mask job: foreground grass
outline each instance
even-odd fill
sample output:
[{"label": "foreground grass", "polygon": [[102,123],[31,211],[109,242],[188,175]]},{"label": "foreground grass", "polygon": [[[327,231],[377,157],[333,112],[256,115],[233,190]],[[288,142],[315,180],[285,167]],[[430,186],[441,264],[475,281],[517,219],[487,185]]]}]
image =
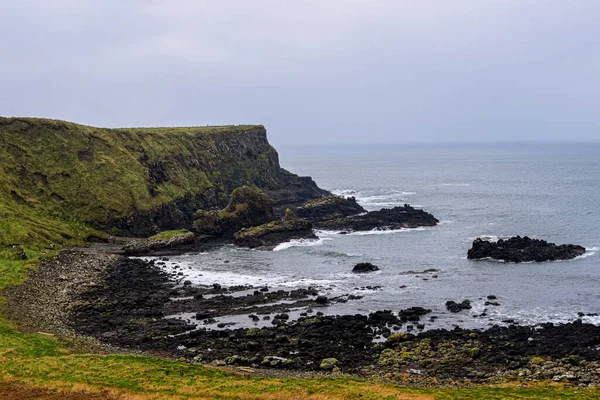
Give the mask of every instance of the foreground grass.
[{"label": "foreground grass", "polygon": [[15,383],[29,387],[40,387],[69,392],[108,393],[117,398],[148,399],[162,398],[185,399],[197,398],[216,399],[440,399],[558,399],[562,398],[591,399],[600,398],[597,391],[551,387],[526,389],[512,388],[455,388],[423,389],[409,388],[377,382],[370,382],[346,377],[314,378],[256,378],[218,369],[159,359],[132,355],[103,355],[77,354],[62,346],[53,336],[37,333],[24,333],[16,329],[6,319],[0,319],[0,385]]}]

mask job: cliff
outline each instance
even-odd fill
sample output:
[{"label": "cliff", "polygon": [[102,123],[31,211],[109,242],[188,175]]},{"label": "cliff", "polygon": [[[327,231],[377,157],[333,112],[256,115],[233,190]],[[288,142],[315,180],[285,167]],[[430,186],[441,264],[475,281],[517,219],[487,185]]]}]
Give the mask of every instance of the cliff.
[{"label": "cliff", "polygon": [[278,153],[268,142],[265,127],[257,125],[206,127],[106,129],[53,120],[29,118],[0,118],[0,249],[14,243],[26,246],[40,241],[62,243],[89,231],[88,227],[122,235],[149,236],[160,230],[191,227],[194,211],[224,207],[232,190],[245,185],[258,187],[272,198],[278,210],[327,194],[308,177],[299,177],[279,167]]}]

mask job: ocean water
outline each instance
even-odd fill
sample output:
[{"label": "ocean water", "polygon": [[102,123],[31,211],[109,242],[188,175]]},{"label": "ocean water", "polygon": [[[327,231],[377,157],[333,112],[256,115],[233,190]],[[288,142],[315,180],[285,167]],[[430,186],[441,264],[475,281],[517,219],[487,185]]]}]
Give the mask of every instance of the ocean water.
[{"label": "ocean water", "polygon": [[[481,328],[509,319],[525,324],[572,321],[578,318],[577,312],[600,313],[600,144],[492,144],[484,145],[425,146],[285,147],[279,149],[282,167],[298,174],[312,176],[319,186],[341,195],[354,196],[368,211],[407,203],[430,212],[442,222],[436,227],[384,232],[365,232],[342,235],[335,232],[318,232],[319,241],[295,241],[278,246],[274,251],[249,250],[226,246],[208,253],[188,254],[172,258],[172,262],[187,265],[187,278],[198,284],[236,284],[267,285],[274,288],[315,287],[327,295],[360,294],[364,298],[324,308],[324,313],[367,313],[374,310],[389,309],[395,311],[412,306],[428,307],[440,319],[429,328],[459,326]],[[589,249],[585,255],[572,261],[516,264],[491,261],[473,261],[465,259],[467,251],[475,237],[499,238],[519,234],[554,242],[580,244]],[[470,299],[474,309],[453,315],[445,310],[445,301],[459,301]],[[370,274],[352,274],[351,269],[357,262],[371,261],[382,269]],[[501,306],[483,306],[487,295],[496,295]],[[584,321],[600,324],[600,317],[586,316]],[[485,308],[488,316],[479,317]]]}]

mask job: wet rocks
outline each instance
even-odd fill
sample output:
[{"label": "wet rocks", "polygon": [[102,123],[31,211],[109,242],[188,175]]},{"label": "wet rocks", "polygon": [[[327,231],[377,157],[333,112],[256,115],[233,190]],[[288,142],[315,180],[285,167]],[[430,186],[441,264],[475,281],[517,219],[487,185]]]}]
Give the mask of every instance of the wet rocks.
[{"label": "wet rocks", "polygon": [[462,302],[458,303],[454,301],[448,301],[444,304],[448,310],[449,311],[453,313],[457,313],[461,311],[470,309],[472,308],[471,303],[469,300],[463,300]]},{"label": "wet rocks", "polygon": [[316,222],[315,226],[322,229],[353,231],[363,231],[377,229],[392,229],[415,228],[425,226],[435,226],[439,221],[432,215],[422,210],[416,209],[407,204],[389,209],[385,208],[378,211],[372,211],[365,214],[345,217],[334,218],[323,221]]},{"label": "wet rocks", "polygon": [[329,300],[327,296],[319,295],[315,300],[316,303],[321,304],[327,304]]},{"label": "wet rocks", "polygon": [[561,260],[568,260],[583,255],[586,251],[584,247],[576,245],[570,244],[557,245],[543,240],[533,239],[526,237],[516,236],[508,239],[500,239],[496,242],[489,241],[478,238],[473,241],[472,248],[468,250],[467,258],[475,260],[489,258],[516,263],[533,261],[538,262]]},{"label": "wet rocks", "polygon": [[378,267],[368,262],[362,262],[364,263],[359,263],[354,266],[352,272],[357,273],[365,273],[377,271],[380,269]]},{"label": "wet rocks", "polygon": [[431,309],[426,309],[422,307],[411,307],[406,309],[401,310],[398,312],[398,316],[402,322],[410,321],[415,322],[419,321],[421,317],[431,312]]}]

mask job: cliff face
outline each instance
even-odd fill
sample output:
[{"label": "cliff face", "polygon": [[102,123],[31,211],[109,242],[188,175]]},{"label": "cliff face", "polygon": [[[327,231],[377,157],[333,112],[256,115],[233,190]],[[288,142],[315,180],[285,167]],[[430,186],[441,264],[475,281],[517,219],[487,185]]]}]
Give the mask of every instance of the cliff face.
[{"label": "cliff face", "polygon": [[[192,214],[199,209],[207,209],[225,206],[232,190],[243,185],[256,186],[272,197],[280,208],[327,194],[309,178],[301,178],[280,168],[276,150],[268,143],[264,126],[235,126],[211,127],[105,129],[52,120],[27,118],[0,118],[0,246],[28,240],[28,233],[47,235],[50,241],[56,236],[69,237],[74,225],[83,223],[99,229],[127,235],[146,236],[161,230],[191,226]],[[53,226],[55,232],[36,232],[36,225]]]}]

